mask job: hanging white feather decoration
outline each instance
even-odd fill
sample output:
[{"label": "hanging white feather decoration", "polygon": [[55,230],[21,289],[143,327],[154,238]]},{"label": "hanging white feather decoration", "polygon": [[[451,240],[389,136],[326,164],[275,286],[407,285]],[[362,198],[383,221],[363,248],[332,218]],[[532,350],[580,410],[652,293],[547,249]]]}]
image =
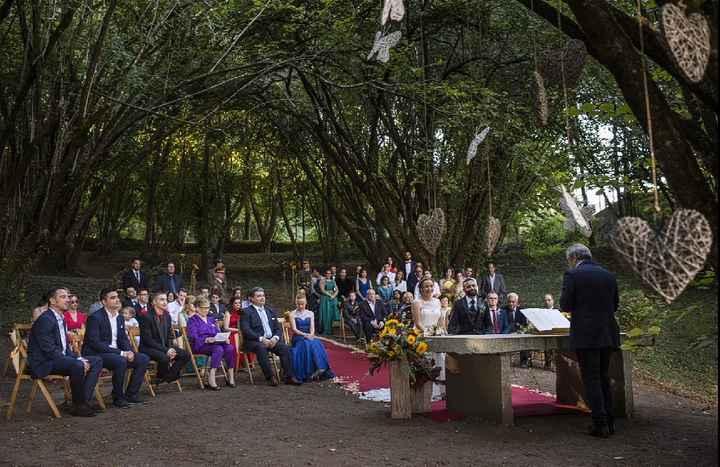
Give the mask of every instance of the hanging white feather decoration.
[{"label": "hanging white feather decoration", "polygon": [[488,135],[490,131],[490,127],[486,127],[486,128],[476,135],[470,144],[467,151],[467,156],[466,161],[468,165],[476,157],[477,153],[478,146],[485,140]]},{"label": "hanging white feather decoration", "polygon": [[396,31],[384,36],[381,31],[377,31],[375,37],[374,45],[367,57],[367,60],[371,60],[377,54],[377,60],[386,64],[389,60],[389,53],[390,49],[398,44],[402,35],[401,31]]},{"label": "hanging white feather decoration", "polygon": [[565,229],[569,231],[574,231],[576,230],[586,237],[590,237],[592,234],[592,229],[590,224],[579,207],[574,197],[566,189],[562,184],[560,187],[561,194],[560,201],[560,207],[566,216],[566,220],[564,224]]},{"label": "hanging white feather decoration", "polygon": [[405,14],[405,8],[402,0],[385,0],[381,18],[381,24],[384,25],[387,23],[388,19],[393,21],[400,22],[403,18]]}]

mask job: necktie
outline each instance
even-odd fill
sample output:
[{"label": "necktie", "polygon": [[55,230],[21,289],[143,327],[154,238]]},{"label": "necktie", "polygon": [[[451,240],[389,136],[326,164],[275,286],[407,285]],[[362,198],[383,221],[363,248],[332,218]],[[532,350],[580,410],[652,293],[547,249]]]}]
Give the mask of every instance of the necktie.
[{"label": "necktie", "polygon": [[140,280],[140,275],[139,271],[135,271],[135,275],[138,282],[139,284]]},{"label": "necktie", "polygon": [[499,332],[499,323],[498,323],[496,310],[492,310],[493,323],[495,332],[497,335]]},{"label": "necktie", "polygon": [[476,311],[476,304],[475,299],[471,299],[470,305],[470,309],[472,313],[475,313]]}]

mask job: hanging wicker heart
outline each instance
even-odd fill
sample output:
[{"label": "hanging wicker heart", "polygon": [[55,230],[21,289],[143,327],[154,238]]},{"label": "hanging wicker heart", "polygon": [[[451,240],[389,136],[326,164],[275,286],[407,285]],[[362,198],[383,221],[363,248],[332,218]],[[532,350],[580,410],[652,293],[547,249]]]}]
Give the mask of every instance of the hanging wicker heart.
[{"label": "hanging wicker heart", "polygon": [[551,86],[559,88],[563,86],[563,74],[565,85],[569,88],[575,88],[579,82],[583,72],[586,60],[587,52],[584,42],[576,39],[570,39],[562,50],[555,49],[544,52],[539,56],[538,70],[545,80],[546,86]]},{"label": "hanging wicker heart", "polygon": [[435,255],[446,230],[446,223],[444,211],[439,207],[430,211],[430,215],[422,214],[418,217],[417,224],[417,231],[419,239],[425,247],[431,254]]},{"label": "hanging wicker heart", "polygon": [[702,14],[696,13],[686,16],[686,8],[683,2],[676,4],[668,2],[662,8],[661,22],[663,33],[671,51],[678,65],[692,82],[700,82],[705,74],[711,52],[711,34],[708,22]]},{"label": "hanging wicker heart", "polygon": [[488,223],[486,229],[487,253],[490,257],[493,254],[500,238],[501,232],[501,222],[496,218],[491,215],[488,219]]},{"label": "hanging wicker heart", "polygon": [[543,127],[547,126],[549,117],[549,110],[548,99],[543,76],[537,71],[535,71],[532,76],[530,83],[530,93],[534,103],[534,109],[536,125],[539,127]]},{"label": "hanging wicker heart", "polygon": [[709,223],[703,215],[697,211],[684,209],[675,212],[658,237],[644,220],[634,217],[625,217],[619,220],[610,240],[613,249],[625,259],[639,276],[669,304],[682,293],[689,283],[702,268],[712,246],[712,231]]}]

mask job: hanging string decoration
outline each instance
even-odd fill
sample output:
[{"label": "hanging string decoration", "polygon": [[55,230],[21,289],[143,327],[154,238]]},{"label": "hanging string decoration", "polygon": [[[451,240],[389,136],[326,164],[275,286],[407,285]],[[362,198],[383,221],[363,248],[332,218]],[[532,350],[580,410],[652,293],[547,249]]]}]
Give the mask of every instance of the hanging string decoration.
[{"label": "hanging string decoration", "polygon": [[677,63],[691,82],[699,82],[703,79],[708,64],[711,51],[711,34],[708,22],[701,13],[686,14],[686,5],[682,1],[677,4],[669,2],[662,7],[661,23],[664,36]]},{"label": "hanging string decoration", "polygon": [[381,31],[377,31],[375,37],[373,48],[367,56],[367,60],[372,60],[375,55],[378,62],[388,63],[390,57],[389,53],[391,48],[397,45],[401,38],[402,34],[399,30],[386,35]]},{"label": "hanging string decoration", "polygon": [[476,134],[474,138],[471,142],[468,148],[466,161],[468,165],[476,157],[477,153],[478,146],[485,140],[488,135],[490,131],[490,127],[487,127],[479,133]]},{"label": "hanging string decoration", "polygon": [[540,54],[538,61],[538,70],[545,80],[545,85],[559,88],[564,85],[570,88],[575,88],[579,82],[586,62],[587,52],[584,42],[576,39],[570,39],[565,45],[563,49],[554,49],[546,51]]},{"label": "hanging string decoration", "polygon": [[535,71],[532,76],[530,83],[530,93],[534,103],[534,109],[536,125],[540,127],[544,127],[547,126],[549,117],[549,106],[547,93],[546,91],[544,79],[538,71]]},{"label": "hanging string decoration", "polygon": [[384,25],[388,22],[388,20],[399,22],[404,18],[405,12],[405,8],[402,0],[385,0],[383,9],[381,17],[381,24]]},{"label": "hanging string decoration", "polygon": [[499,220],[493,216],[489,216],[487,225],[486,230],[487,252],[488,256],[491,256],[494,252],[496,248],[500,238],[501,232],[501,224]]},{"label": "hanging string decoration", "polygon": [[625,217],[620,219],[610,240],[612,248],[625,259],[639,276],[669,304],[680,295],[704,265],[712,246],[712,231],[709,223],[703,215],[695,210],[682,209],[675,212],[658,236],[644,220],[636,217]]},{"label": "hanging string decoration", "polygon": [[589,206],[584,206],[580,208],[581,213],[588,223],[588,224],[592,225],[592,220],[594,216],[595,212],[595,209],[591,206],[587,205]]},{"label": "hanging string decoration", "polygon": [[428,251],[434,256],[446,231],[446,221],[444,212],[440,207],[430,210],[430,214],[421,214],[418,218],[416,226],[419,239]]},{"label": "hanging string decoration", "polygon": [[592,229],[589,221],[585,218],[574,197],[567,191],[565,187],[561,185],[560,190],[561,194],[560,199],[560,208],[566,214],[566,219],[564,226],[567,231],[578,231],[586,237],[590,237],[592,234]]}]

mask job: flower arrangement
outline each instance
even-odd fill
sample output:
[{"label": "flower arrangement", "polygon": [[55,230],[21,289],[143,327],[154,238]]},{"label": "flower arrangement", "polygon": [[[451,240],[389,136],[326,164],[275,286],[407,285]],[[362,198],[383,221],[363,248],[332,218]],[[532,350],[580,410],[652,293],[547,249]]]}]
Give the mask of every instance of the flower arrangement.
[{"label": "flower arrangement", "polygon": [[367,349],[371,363],[370,374],[372,374],[388,362],[406,359],[409,365],[410,387],[419,387],[438,376],[439,368],[434,369],[434,361],[429,354],[429,347],[421,332],[406,324],[396,319],[389,319],[376,338],[369,344]]}]

